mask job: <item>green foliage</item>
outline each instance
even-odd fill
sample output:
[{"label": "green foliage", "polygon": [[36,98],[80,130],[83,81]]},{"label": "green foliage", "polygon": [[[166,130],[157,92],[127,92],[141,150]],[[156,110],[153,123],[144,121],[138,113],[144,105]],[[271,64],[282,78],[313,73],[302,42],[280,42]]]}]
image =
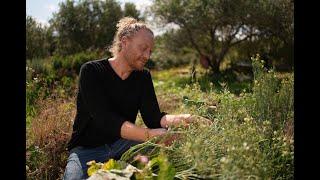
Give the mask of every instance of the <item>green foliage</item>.
[{"label": "green foliage", "polygon": [[45,158],[44,153],[42,151],[38,146],[33,145],[28,147],[27,146],[26,153],[27,151],[26,157],[27,155],[27,160],[26,164],[28,165],[29,169],[36,169],[37,166],[38,168],[40,164]]},{"label": "green foliage", "polygon": [[37,22],[36,21],[33,17],[27,15],[26,18],[26,59],[41,58],[45,57],[49,55],[50,55],[51,39],[50,39],[52,35],[49,27],[44,26]]},{"label": "green foliage", "polygon": [[154,164],[158,164],[159,168],[159,172],[157,178],[159,180],[173,180],[175,175],[175,170],[173,166],[170,163],[167,157],[164,153],[160,153],[158,157],[151,160],[151,163]]},{"label": "green foliage", "polygon": [[[32,69],[33,71],[30,75],[40,74],[47,75],[51,73],[52,69],[50,65],[50,58],[37,58],[30,60],[26,60],[26,66]],[[28,78],[30,78],[29,76]]]},{"label": "green foliage", "polygon": [[140,19],[139,16],[140,16],[140,12],[136,9],[136,7],[134,3],[126,2],[124,6],[124,17],[132,17],[136,19]]},{"label": "green foliage", "polygon": [[[57,46],[56,53],[64,56],[80,52],[89,49],[102,49],[111,45],[116,31],[116,24],[123,15],[119,2],[114,0],[100,1],[90,1],[86,0],[75,3],[73,0],[59,3],[59,10],[50,21],[57,34]],[[135,7],[129,4],[125,12],[135,16],[138,12]]]},{"label": "green foliage", "polygon": [[271,120],[274,129],[278,129],[279,127],[283,127],[285,122],[289,119],[293,119],[293,112],[294,108],[293,105],[294,90],[293,75],[283,79],[278,78],[273,70],[268,71],[264,69],[264,61],[260,59],[260,55],[258,55],[252,59],[253,63],[254,71],[254,85],[253,92],[256,102],[254,107],[256,112],[254,116],[262,120]]},{"label": "green foliage", "polygon": [[[283,0],[274,2],[270,0],[264,1],[257,1],[247,0],[239,1],[209,0],[202,1],[198,0],[188,0],[184,1],[178,0],[172,0],[166,1],[156,0],[152,6],[151,11],[160,22],[165,24],[169,23],[173,23],[179,27],[173,35],[168,44],[176,44],[172,48],[190,47],[197,51],[198,54],[206,55],[211,61],[210,69],[215,73],[219,73],[221,64],[231,48],[244,42],[261,41],[265,43],[259,43],[259,48],[267,53],[271,53],[284,47],[293,50],[293,1]],[[292,52],[290,53],[281,53],[282,58],[291,60]],[[257,48],[252,49],[248,48],[249,54],[256,53]],[[237,36],[241,34],[241,39]],[[270,41],[267,39],[277,39]],[[266,44],[268,48],[263,48]],[[281,58],[274,57],[278,60]]]},{"label": "green foliage", "polygon": [[61,56],[57,55],[52,58],[52,65],[54,70],[59,72],[58,73],[58,74],[60,77],[65,75],[73,77],[79,74],[80,69],[82,65],[83,64],[88,61],[97,60],[103,57],[97,52],[99,51],[84,51],[71,55],[65,56]]},{"label": "green foliage", "polygon": [[26,69],[27,80],[26,83],[26,121],[27,125],[30,124],[32,117],[34,117],[36,114],[36,100],[40,98],[42,94],[43,91],[43,87],[41,85],[39,77],[35,73],[34,75],[35,71],[33,68],[27,66]]},{"label": "green foliage", "polygon": [[159,70],[168,69],[173,67],[177,67],[187,65],[191,63],[189,62],[196,61],[197,57],[195,56],[195,52],[190,48],[177,48],[177,46],[175,46],[176,48],[175,49],[167,44],[170,44],[167,42],[172,42],[171,36],[170,33],[166,33],[160,37],[156,37],[155,41],[155,45],[154,52],[151,57],[151,59],[154,64],[154,68]]}]

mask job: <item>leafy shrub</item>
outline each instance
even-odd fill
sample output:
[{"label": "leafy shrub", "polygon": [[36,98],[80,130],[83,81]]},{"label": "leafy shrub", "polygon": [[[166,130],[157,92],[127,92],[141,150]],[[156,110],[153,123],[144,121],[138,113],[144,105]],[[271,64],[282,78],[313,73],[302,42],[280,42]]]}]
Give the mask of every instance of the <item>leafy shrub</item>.
[{"label": "leafy shrub", "polygon": [[53,61],[52,63],[53,69],[57,71],[59,76],[61,77],[66,75],[69,76],[73,77],[77,75],[79,73],[81,65],[88,61],[96,60],[102,58],[99,52],[97,51],[91,51],[93,52],[88,51],[84,51],[76,54],[65,56],[65,57],[57,55],[53,57]]},{"label": "leafy shrub", "polygon": [[26,93],[26,121],[27,125],[29,125],[32,118],[33,117],[36,115],[37,109],[36,101],[39,99],[41,99],[43,96],[44,88],[42,85],[41,80],[39,75],[34,73],[35,72],[32,68],[28,67],[25,69],[27,69]]},{"label": "leafy shrub", "polygon": [[59,78],[55,73],[43,74],[36,74],[32,68],[27,67],[26,96],[26,122],[28,127],[30,123],[39,111],[38,112],[39,106],[38,102],[47,98],[64,98],[75,97],[76,92],[77,83],[76,85],[77,78],[73,78],[65,76]]},{"label": "leafy shrub", "polygon": [[37,75],[42,74],[44,76],[48,75],[52,73],[53,73],[53,69],[51,65],[51,59],[49,56],[48,58],[38,59],[27,60],[26,63],[26,68],[28,69],[29,67],[29,71],[27,70],[27,80],[29,80]]},{"label": "leafy shrub", "polygon": [[285,122],[289,119],[293,119],[293,99],[294,95],[293,80],[293,74],[289,75],[287,78],[279,79],[276,74],[272,69],[268,71],[263,68],[264,61],[260,59],[259,54],[253,59],[254,77],[254,83],[253,92],[256,102],[254,107],[255,117],[262,120],[271,120],[273,126],[276,131],[279,127],[283,127]]},{"label": "leafy shrub", "polygon": [[76,54],[73,56],[72,65],[72,70],[73,68],[76,72],[78,74],[80,70],[81,65],[88,61],[95,60],[99,58],[96,52],[89,53],[87,52],[83,52]]}]

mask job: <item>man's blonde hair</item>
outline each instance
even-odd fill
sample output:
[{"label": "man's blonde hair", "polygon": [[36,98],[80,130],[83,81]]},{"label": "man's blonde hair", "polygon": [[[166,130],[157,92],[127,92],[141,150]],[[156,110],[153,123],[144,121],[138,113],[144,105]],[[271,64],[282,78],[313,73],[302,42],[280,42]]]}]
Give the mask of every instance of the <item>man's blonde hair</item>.
[{"label": "man's blonde hair", "polygon": [[144,29],[148,31],[154,36],[154,35],[151,29],[147,27],[147,26],[144,22],[140,21],[137,20],[131,17],[125,17],[121,19],[120,19],[116,26],[117,28],[117,30],[114,38],[113,43],[109,49],[113,56],[116,56],[121,50],[121,39],[124,37],[132,38],[139,30]]}]

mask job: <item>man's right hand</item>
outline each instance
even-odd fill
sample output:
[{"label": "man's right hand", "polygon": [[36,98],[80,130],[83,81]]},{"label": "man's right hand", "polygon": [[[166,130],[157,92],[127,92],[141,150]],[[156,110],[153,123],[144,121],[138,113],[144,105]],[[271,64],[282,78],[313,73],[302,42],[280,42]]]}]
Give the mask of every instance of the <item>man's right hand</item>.
[{"label": "man's right hand", "polygon": [[[156,143],[159,144],[163,144],[167,146],[171,145],[173,141],[179,138],[179,134],[170,134],[172,135],[164,136],[164,137],[159,139]],[[151,134],[149,138],[150,139],[154,137],[165,135],[167,132],[168,131],[164,128],[160,128],[156,129],[149,129],[150,132],[149,133]]]},{"label": "man's right hand", "polygon": [[154,137],[160,136],[166,134],[167,130],[164,128],[158,128],[156,129],[148,129],[148,139],[150,139]]}]

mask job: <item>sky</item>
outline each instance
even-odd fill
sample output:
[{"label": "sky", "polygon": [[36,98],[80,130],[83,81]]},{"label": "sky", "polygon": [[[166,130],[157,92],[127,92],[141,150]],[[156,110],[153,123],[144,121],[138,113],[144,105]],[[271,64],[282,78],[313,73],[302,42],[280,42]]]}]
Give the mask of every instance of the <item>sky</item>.
[{"label": "sky", "polygon": [[[52,13],[58,11],[58,5],[60,2],[64,2],[67,0],[26,0],[26,14],[31,16],[37,20],[39,22],[43,24],[48,24],[49,19],[52,18]],[[135,4],[137,9],[142,11],[146,8],[145,7],[152,4],[152,0],[116,0],[121,3],[122,8],[126,2],[131,2]]]}]

